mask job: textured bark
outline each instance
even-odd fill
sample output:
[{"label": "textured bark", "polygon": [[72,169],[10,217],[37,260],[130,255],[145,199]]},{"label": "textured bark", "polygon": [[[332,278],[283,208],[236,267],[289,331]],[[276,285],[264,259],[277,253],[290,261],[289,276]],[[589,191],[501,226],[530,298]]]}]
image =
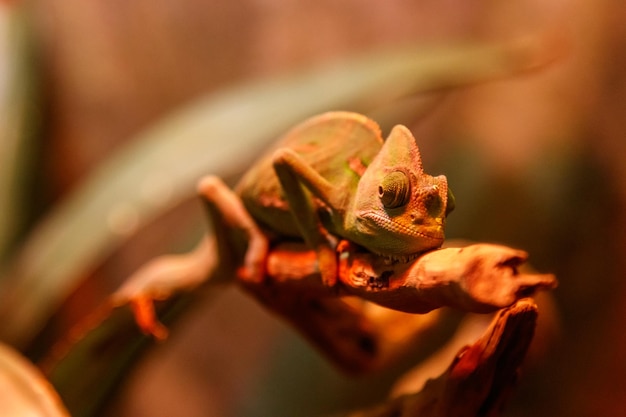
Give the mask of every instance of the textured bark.
[{"label": "textured bark", "polygon": [[[337,365],[350,372],[363,372],[384,367],[393,361],[399,352],[405,351],[421,328],[420,324],[403,317],[397,312],[414,313],[425,313],[441,307],[452,307],[466,312],[487,313],[506,307],[538,290],[555,288],[557,279],[551,274],[520,273],[517,268],[528,259],[525,252],[498,245],[476,244],[461,248],[446,248],[429,252],[409,263],[389,264],[383,259],[343,242],[339,246],[339,287],[325,287],[318,273],[314,254],[303,246],[291,243],[277,246],[270,254],[267,265],[268,279],[262,283],[240,283],[267,307],[290,322]],[[403,336],[398,337],[389,324],[400,320],[405,329]],[[370,309],[363,299],[395,311],[384,313]],[[363,302],[346,302],[343,296],[355,296]]]},{"label": "textured bark", "polygon": [[378,406],[364,410],[342,414],[335,417],[468,417],[485,416],[494,417],[500,415],[501,409],[516,381],[519,369],[533,336],[537,315],[536,305],[528,299],[524,299],[501,311],[494,319],[491,325],[475,343],[460,350],[446,371],[438,378],[428,381],[420,392],[401,396]]}]

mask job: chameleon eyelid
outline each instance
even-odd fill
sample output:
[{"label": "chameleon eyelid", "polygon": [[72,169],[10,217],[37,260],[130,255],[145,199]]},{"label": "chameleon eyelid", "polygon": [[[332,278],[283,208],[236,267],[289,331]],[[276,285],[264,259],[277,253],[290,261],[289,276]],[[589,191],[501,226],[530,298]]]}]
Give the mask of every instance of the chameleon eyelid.
[{"label": "chameleon eyelid", "polygon": [[384,176],[378,188],[378,194],[384,207],[390,209],[400,207],[407,204],[410,200],[411,194],[411,185],[410,180],[406,173],[400,170],[395,170]]}]

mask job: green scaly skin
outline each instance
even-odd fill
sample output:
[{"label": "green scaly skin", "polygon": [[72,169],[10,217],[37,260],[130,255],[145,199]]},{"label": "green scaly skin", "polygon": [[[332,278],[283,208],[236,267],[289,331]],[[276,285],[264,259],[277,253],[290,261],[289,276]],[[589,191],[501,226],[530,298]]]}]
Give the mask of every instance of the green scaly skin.
[{"label": "green scaly skin", "polygon": [[[406,127],[399,125],[393,128],[387,139],[383,141],[379,126],[366,116],[347,112],[329,112],[309,119],[292,129],[276,144],[275,148],[263,157],[242,178],[236,189],[248,211],[259,224],[277,238],[303,238],[314,247],[323,246],[330,235],[346,239],[363,247],[372,252],[394,260],[407,261],[426,251],[440,247],[444,239],[445,218],[454,206],[445,176],[434,177],[424,173],[419,150],[412,134]],[[281,174],[280,167],[299,185],[295,187]]]}]

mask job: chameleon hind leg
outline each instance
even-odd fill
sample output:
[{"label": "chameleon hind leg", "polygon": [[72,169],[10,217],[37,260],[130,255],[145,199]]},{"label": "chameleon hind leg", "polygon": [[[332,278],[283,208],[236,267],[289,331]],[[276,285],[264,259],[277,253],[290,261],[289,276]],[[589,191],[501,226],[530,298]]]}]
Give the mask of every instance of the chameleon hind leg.
[{"label": "chameleon hind leg", "polygon": [[198,192],[204,202],[214,232],[219,268],[223,273],[232,277],[234,272],[237,278],[246,282],[261,283],[265,277],[265,264],[269,250],[269,240],[257,225],[244,206],[240,198],[216,176],[206,176],[198,182]]},{"label": "chameleon hind leg", "polygon": [[167,338],[168,330],[156,317],[154,301],[166,300],[176,293],[191,291],[208,281],[222,281],[236,278],[252,281],[261,281],[265,273],[264,267],[268,249],[268,241],[248,214],[238,197],[218,177],[205,177],[198,183],[198,192],[205,203],[214,231],[214,236],[205,236],[192,252],[180,255],[164,255],[151,260],[134,273],[110,298],[114,306],[130,305],[137,324],[143,333],[151,335],[160,340]]}]

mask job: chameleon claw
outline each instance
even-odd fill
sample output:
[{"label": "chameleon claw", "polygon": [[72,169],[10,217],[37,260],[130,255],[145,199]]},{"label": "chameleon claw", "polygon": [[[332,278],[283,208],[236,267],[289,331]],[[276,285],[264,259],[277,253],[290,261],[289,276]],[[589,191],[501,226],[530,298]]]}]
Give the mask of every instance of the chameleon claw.
[{"label": "chameleon claw", "polygon": [[319,246],[317,251],[318,257],[318,266],[322,280],[323,285],[328,288],[333,288],[336,286],[338,279],[338,263],[337,258],[338,252],[332,247],[325,245]]},{"label": "chameleon claw", "polygon": [[161,323],[156,316],[154,305],[154,301],[148,297],[138,297],[130,300],[130,306],[133,312],[136,323],[140,330],[146,335],[150,335],[158,341],[163,341],[167,339],[169,335],[169,331],[166,326]]}]

